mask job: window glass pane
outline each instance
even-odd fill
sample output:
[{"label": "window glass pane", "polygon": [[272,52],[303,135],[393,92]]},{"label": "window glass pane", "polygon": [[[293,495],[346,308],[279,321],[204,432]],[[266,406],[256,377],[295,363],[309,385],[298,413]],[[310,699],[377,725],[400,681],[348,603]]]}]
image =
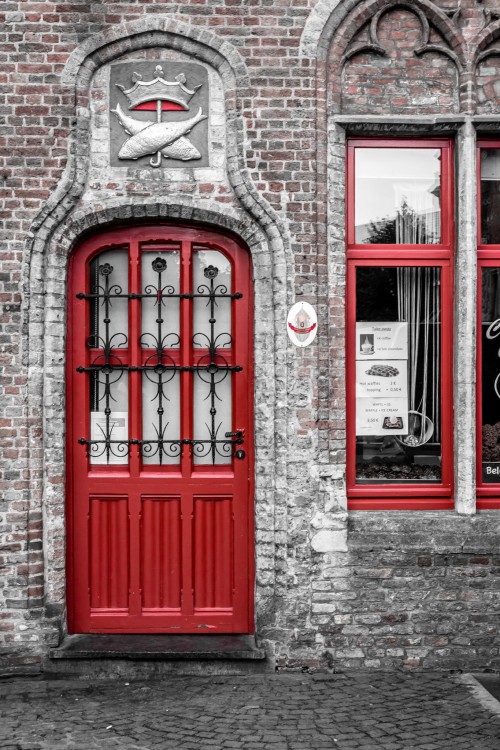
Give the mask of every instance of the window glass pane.
[{"label": "window glass pane", "polygon": [[356,482],[365,484],[388,483],[433,483],[441,481],[441,407],[440,398],[441,358],[440,269],[425,267],[358,267],[356,273],[356,330],[355,334],[356,380]]},{"label": "window glass pane", "polygon": [[221,369],[210,365],[207,370],[200,370],[194,374],[194,401],[193,405],[194,421],[194,440],[199,442],[193,446],[193,459],[195,464],[213,464],[218,465],[232,463],[232,445],[224,435],[231,431],[232,401],[232,373],[224,368],[224,362],[222,357],[215,357]]},{"label": "window glass pane", "polygon": [[178,464],[180,460],[181,446],[174,441],[180,441],[180,396],[179,373],[173,370],[163,370],[159,368],[148,368],[143,374],[142,384],[143,406],[143,438],[142,455],[144,464]]},{"label": "window glass pane", "polygon": [[99,254],[92,261],[90,265],[90,288],[91,294],[98,295],[91,303],[90,310],[90,346],[103,349],[107,344],[113,348],[126,348],[128,344],[128,299],[124,295],[128,295],[128,250],[111,250]]},{"label": "window glass pane", "polygon": [[481,201],[482,235],[481,240],[483,244],[500,244],[500,149],[481,149]]},{"label": "window glass pane", "polygon": [[128,463],[128,376],[123,368],[126,364],[122,356],[112,350],[128,348],[128,251],[119,249],[102,252],[90,264],[90,291],[95,296],[90,303],[90,334],[88,345],[99,351],[91,354],[91,364],[95,369],[90,375],[90,464],[95,465],[119,465]]},{"label": "window glass pane", "polygon": [[440,185],[440,149],[382,148],[357,148],[355,152],[355,239],[357,244],[438,244],[441,240]]},{"label": "window glass pane", "polygon": [[500,268],[482,268],[482,275],[482,424],[482,478],[484,483],[500,483],[500,327]]},{"label": "window glass pane", "polygon": [[208,353],[203,355],[199,361],[200,369],[194,374],[193,391],[194,438],[193,457],[195,464],[227,464],[232,462],[232,446],[224,434],[231,431],[232,413],[232,377],[226,358],[219,352],[232,346],[231,327],[231,299],[220,295],[230,295],[232,291],[231,265],[228,259],[219,251],[197,248],[193,255],[193,291],[200,296],[194,298],[193,342],[195,348],[208,349]]},{"label": "window glass pane", "polygon": [[142,288],[142,294],[147,296],[142,298],[142,330],[141,345],[146,348],[161,348],[165,349],[179,346],[179,298],[171,295],[179,295],[180,255],[179,251],[160,251],[156,250],[152,252],[143,252],[141,258]]},{"label": "window glass pane", "polygon": [[[90,375],[90,427],[91,443],[89,452],[91,465],[120,465],[128,463],[128,377],[126,371],[106,368]],[[115,365],[119,364],[117,358],[112,357],[111,362]]]},{"label": "window glass pane", "polygon": [[211,298],[210,293],[213,289],[214,295],[231,294],[231,266],[229,260],[219,251],[198,249],[193,253],[193,292],[204,296],[194,298],[194,319],[193,346],[198,348],[209,348],[212,342],[217,348],[226,348],[231,346],[231,301],[229,297],[225,298],[218,296]]}]

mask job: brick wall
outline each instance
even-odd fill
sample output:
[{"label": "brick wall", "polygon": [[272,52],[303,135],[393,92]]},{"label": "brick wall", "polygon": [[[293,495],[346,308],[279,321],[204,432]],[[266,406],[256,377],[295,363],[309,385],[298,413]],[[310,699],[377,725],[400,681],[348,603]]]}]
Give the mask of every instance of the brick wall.
[{"label": "brick wall", "polygon": [[[480,521],[441,515],[436,546],[420,535],[430,521],[418,512],[397,523],[385,514],[347,516],[344,482],[345,447],[344,306],[344,125],[333,121],[334,114],[363,115],[500,114],[500,24],[495,3],[462,2],[459,14],[455,2],[422,0],[404,6],[384,0],[296,0],[219,3],[7,2],[2,6],[1,78],[6,90],[1,103],[6,122],[0,180],[3,226],[1,266],[0,362],[1,366],[0,636],[3,670],[36,669],[50,644],[56,644],[65,629],[65,572],[64,361],[67,258],[79,234],[109,223],[151,217],[201,221],[227,227],[244,237],[253,255],[256,295],[256,442],[257,629],[276,650],[282,665],[449,666],[464,658],[472,665],[497,665],[495,596],[497,515],[491,512]],[[111,169],[106,167],[107,100],[107,76],[112,62],[157,59],[202,61],[212,78],[217,116],[211,152],[221,157],[211,170],[185,172]],[[291,349],[285,334],[286,309],[297,298],[317,305],[320,332],[315,345],[305,350]],[[438,630],[463,579],[474,597],[447,620],[457,634]],[[426,590],[425,607],[404,608],[401,591],[411,595],[415,581]],[[394,523],[389,552],[380,529]],[[472,542],[470,558],[461,546],[464,533]],[[378,134],[381,126],[364,124],[365,133]],[[408,120],[405,132],[423,133]],[[481,627],[490,641],[483,647]],[[424,133],[438,132],[428,123]]]},{"label": "brick wall", "polygon": [[347,554],[331,553],[322,558],[313,559],[312,602],[308,622],[297,622],[290,643],[278,661],[280,668],[302,668],[304,662],[310,666],[341,670],[345,668],[468,669],[499,668],[498,594],[500,582],[499,530],[492,513],[482,515],[473,523],[454,514],[419,514],[417,523],[410,512],[376,513],[353,513],[349,522],[349,550]]}]

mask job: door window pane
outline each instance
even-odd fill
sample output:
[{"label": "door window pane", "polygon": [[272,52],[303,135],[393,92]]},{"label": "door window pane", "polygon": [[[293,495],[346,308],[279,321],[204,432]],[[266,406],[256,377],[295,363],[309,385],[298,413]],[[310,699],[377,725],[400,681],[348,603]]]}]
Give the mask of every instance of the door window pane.
[{"label": "door window pane", "polygon": [[356,482],[364,484],[391,483],[435,483],[441,481],[441,328],[440,305],[440,269],[427,267],[357,267],[356,272],[356,321],[355,344],[356,372]]},{"label": "door window pane", "polygon": [[174,441],[180,441],[180,396],[179,373],[172,370],[163,370],[159,368],[149,368],[143,372],[142,385],[143,411],[143,439],[142,454],[144,464],[178,464],[180,460],[181,447],[179,443]]},{"label": "door window pane", "polygon": [[500,268],[482,268],[482,323],[481,327],[482,345],[482,479],[485,484],[500,483]]},{"label": "door window pane", "polygon": [[91,407],[90,422],[90,430],[91,442],[89,447],[90,463],[94,465],[120,465],[127,464],[129,448],[128,443],[128,377],[126,372],[122,370],[105,368],[97,372],[91,373],[90,382],[90,403]]},{"label": "door window pane", "polygon": [[482,230],[481,242],[484,244],[500,244],[500,149],[481,149],[481,208]]},{"label": "door window pane", "polygon": [[128,250],[112,250],[101,253],[93,259],[90,265],[90,290],[92,295],[96,295],[90,304],[90,346],[101,349],[107,346],[114,348],[126,348],[128,344],[128,300],[126,296],[128,292]]},{"label": "door window pane", "polygon": [[441,240],[440,180],[441,171],[440,160],[440,149],[384,148],[356,148],[355,153],[355,240],[357,244],[438,244]]},{"label": "door window pane", "polygon": [[179,346],[179,297],[174,295],[179,295],[180,259],[180,253],[176,251],[160,251],[156,250],[152,252],[143,252],[141,258],[142,288],[142,302],[142,328],[141,345],[146,348],[160,348],[165,349]]},{"label": "door window pane", "polygon": [[90,290],[93,297],[90,301],[90,334],[88,346],[99,351],[91,352],[91,366],[95,369],[90,374],[90,439],[89,453],[91,465],[122,465],[128,463],[128,378],[124,356],[115,351],[128,348],[128,251],[119,249],[102,252],[90,264]]},{"label": "door window pane", "polygon": [[208,349],[208,353],[202,355],[198,362],[199,368],[194,375],[193,390],[194,439],[193,458],[195,464],[227,464],[232,462],[232,445],[226,435],[232,428],[232,376],[227,359],[219,352],[232,346],[231,325],[231,298],[219,295],[230,295],[232,291],[231,264],[223,254],[218,251],[197,248],[193,255],[193,292],[198,296],[194,298],[193,343],[194,348]]},{"label": "door window pane", "polygon": [[[212,464],[219,465],[232,463],[232,445],[226,437],[226,433],[231,431],[232,411],[232,373],[223,367],[223,362],[220,360],[221,368],[217,369],[209,366],[208,370],[199,370],[194,376],[194,401],[193,405],[194,421],[194,440],[197,441],[193,447],[193,458],[195,464]],[[218,441],[211,444],[211,440]]]},{"label": "door window pane", "polygon": [[[204,296],[194,297],[194,317],[193,346],[197,348],[208,348],[212,345],[218,348],[227,348],[231,346],[231,300],[216,295],[231,294],[231,266],[229,260],[219,251],[197,249],[193,255],[193,290],[195,294]],[[216,297],[210,297],[212,290]]]}]

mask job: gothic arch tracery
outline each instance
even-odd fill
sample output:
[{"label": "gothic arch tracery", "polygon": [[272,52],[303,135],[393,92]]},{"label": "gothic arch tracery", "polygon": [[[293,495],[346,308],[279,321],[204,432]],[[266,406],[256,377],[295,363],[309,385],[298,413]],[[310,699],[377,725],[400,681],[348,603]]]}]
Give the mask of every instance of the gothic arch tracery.
[{"label": "gothic arch tracery", "polygon": [[[458,77],[463,68],[458,38],[449,19],[442,12],[431,12],[427,2],[407,3],[395,0],[391,2],[372,1],[360,4],[340,26],[331,44],[328,69],[333,110],[343,112],[391,112],[391,99],[395,99],[397,110],[425,112],[439,111],[442,107],[458,111]],[[373,87],[365,74],[365,68],[373,66]]]}]

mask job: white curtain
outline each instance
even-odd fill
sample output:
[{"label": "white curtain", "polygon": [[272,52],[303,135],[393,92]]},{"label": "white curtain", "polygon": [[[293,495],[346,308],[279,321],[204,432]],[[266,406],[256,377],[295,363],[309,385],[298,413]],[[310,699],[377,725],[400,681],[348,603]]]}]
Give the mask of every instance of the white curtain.
[{"label": "white curtain", "polygon": [[407,184],[400,182],[394,186],[396,214],[396,244],[431,244],[438,243],[440,239],[440,216],[439,203],[434,195],[429,190],[428,184],[420,189],[413,182]]},{"label": "white curtain", "polygon": [[440,429],[440,340],[441,336],[440,321],[440,269],[429,267],[402,267],[397,269],[398,315],[400,321],[406,321],[408,325],[409,407],[411,411],[419,412],[422,416],[420,427],[421,434],[415,436],[423,439],[426,426],[426,417],[430,418],[434,426],[434,434],[439,441]]}]

